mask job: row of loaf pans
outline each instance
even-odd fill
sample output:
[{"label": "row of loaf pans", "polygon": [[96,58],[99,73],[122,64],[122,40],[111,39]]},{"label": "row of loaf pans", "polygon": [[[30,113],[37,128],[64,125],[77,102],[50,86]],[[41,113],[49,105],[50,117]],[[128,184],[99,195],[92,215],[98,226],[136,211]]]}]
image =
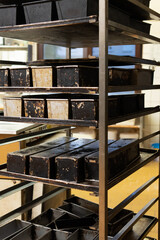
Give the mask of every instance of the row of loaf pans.
[{"label": "row of loaf pans", "polygon": [[[49,209],[33,219],[29,222],[19,220],[15,220],[1,227],[0,228],[0,240],[15,239],[13,240],[24,239],[29,239],[38,240],[42,239],[67,240],[75,240],[80,239],[93,240],[98,234],[99,225],[98,220],[98,212],[99,206],[96,204],[78,197],[72,196],[72,197],[64,201],[63,205],[55,209]],[[121,210],[108,224],[108,231],[110,236],[114,236],[127,222],[131,220],[133,216],[133,212],[128,210]],[[108,209],[109,212],[112,209]]]},{"label": "row of loaf pans", "polygon": [[[44,67],[13,69],[0,69],[0,86],[5,86],[5,87],[9,86],[22,87],[58,87],[99,87],[99,69],[95,67],[84,66],[74,65],[70,65],[68,66],[48,67]],[[112,68],[108,70],[108,77],[109,75],[108,84],[117,86],[116,85],[120,86],[121,85],[152,85],[153,83],[154,71],[145,69],[122,69]]]},{"label": "row of loaf pans", "polygon": [[[19,24],[23,24],[28,23],[26,24],[41,22],[70,19],[81,18],[88,16],[95,15],[99,15],[99,0],[63,0],[59,1],[43,0],[40,1],[24,3],[17,6],[16,5],[4,6],[0,7],[0,26],[11,26]],[[128,13],[110,4],[109,9],[109,19],[135,29],[149,34],[150,30],[150,24],[145,23],[141,21],[136,20],[136,16],[133,18],[130,17]]]},{"label": "row of loaf pans", "polygon": [[[54,94],[30,95],[25,95],[21,97],[16,98],[4,98],[4,115],[12,117],[22,117],[20,116],[29,117],[45,118],[66,120],[70,119],[79,120],[98,120],[99,102],[99,94],[68,94],[56,93]],[[109,118],[112,118],[138,112],[144,109],[144,94],[129,94],[127,95],[114,95],[108,97],[108,114]]]},{"label": "row of loaf pans", "polygon": [[[67,141],[63,138],[51,142],[49,145],[43,144],[18,151],[14,152],[8,154],[7,159],[7,171],[25,174],[34,176],[52,179],[56,179],[66,181],[83,182],[86,180],[99,180],[99,141],[92,140],[88,139],[74,139],[72,138]],[[137,139],[122,139],[117,141],[109,141],[108,152],[113,156],[109,155],[108,168],[108,175],[110,179],[122,171],[132,163],[140,158],[139,144],[133,144]],[[122,148],[127,146],[125,150]],[[114,151],[116,153],[113,155]]]},{"label": "row of loaf pans", "polygon": [[[17,4],[17,5],[22,3],[35,2],[40,0],[0,0],[0,3],[5,4]],[[149,6],[150,0],[138,0],[138,1],[147,6]]]}]

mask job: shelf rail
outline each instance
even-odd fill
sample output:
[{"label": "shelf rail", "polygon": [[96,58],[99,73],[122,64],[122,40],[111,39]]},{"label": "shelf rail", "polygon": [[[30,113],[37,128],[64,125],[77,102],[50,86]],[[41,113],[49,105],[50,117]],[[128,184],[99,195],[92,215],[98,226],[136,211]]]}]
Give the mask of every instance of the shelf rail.
[{"label": "shelf rail", "polygon": [[143,217],[146,212],[160,199],[158,198],[154,199],[156,198],[153,199],[142,209],[124,226],[113,238],[113,240],[119,240],[123,239],[123,238],[131,229],[138,221],[141,217]]},{"label": "shelf rail", "polygon": [[108,221],[110,221],[124,208],[132,201],[138,196],[146,189],[152,184],[159,179],[159,176],[157,176],[150,179],[150,180],[145,183],[135,191],[131,194],[119,204],[113,209],[109,212]]},{"label": "shelf rail", "polygon": [[21,191],[35,184],[34,182],[25,182],[27,181],[20,183],[8,188],[4,190],[0,191],[0,200],[5,198],[11,195],[17,193],[15,192]]},{"label": "shelf rail", "polygon": [[69,130],[71,128],[69,127],[64,127],[60,126],[62,127],[56,127],[48,129],[42,130],[36,132],[24,134],[18,135],[16,136],[3,139],[0,139],[0,146],[1,146],[12,143],[17,142],[18,142],[34,138],[35,137],[45,136],[54,134],[55,133]]},{"label": "shelf rail", "polygon": [[32,201],[12,211],[6,214],[1,217],[0,218],[0,226],[4,225],[4,224],[13,219],[17,217],[23,213],[24,213],[29,210],[46,201],[58,195],[59,194],[65,192],[63,191],[67,191],[63,188],[57,188],[53,190],[43,195],[44,196],[39,197]]}]

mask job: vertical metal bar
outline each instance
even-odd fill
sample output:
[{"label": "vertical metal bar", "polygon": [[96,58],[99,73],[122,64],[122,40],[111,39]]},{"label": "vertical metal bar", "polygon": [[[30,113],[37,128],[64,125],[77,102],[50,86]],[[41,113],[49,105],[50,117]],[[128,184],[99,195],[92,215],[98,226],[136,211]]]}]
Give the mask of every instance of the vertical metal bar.
[{"label": "vertical metal bar", "polygon": [[71,59],[71,48],[66,48],[66,59]]},{"label": "vertical metal bar", "polygon": [[108,238],[108,201],[107,187],[108,175],[107,171],[108,165],[108,144],[107,146],[108,140],[108,0],[99,0],[99,95],[100,93],[99,100],[99,137],[100,143],[99,160],[100,158],[99,165],[99,240],[107,240]]},{"label": "vertical metal bar", "polygon": [[[71,59],[71,48],[66,48],[66,59]],[[67,130],[66,131],[66,136],[72,137],[71,136],[71,128]]]}]

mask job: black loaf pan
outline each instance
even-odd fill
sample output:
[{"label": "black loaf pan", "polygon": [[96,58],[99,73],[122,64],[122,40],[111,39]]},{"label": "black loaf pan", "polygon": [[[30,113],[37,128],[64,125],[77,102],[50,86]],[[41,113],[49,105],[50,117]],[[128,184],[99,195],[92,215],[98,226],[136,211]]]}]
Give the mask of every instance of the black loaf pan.
[{"label": "black loaf pan", "polygon": [[64,203],[64,204],[69,203],[73,203],[77,205],[79,205],[83,207],[88,209],[97,214],[99,213],[99,205],[90,201],[74,196],[70,197],[70,198],[65,200]]},{"label": "black loaf pan", "polygon": [[53,209],[48,209],[48,210],[44,212],[35,218],[31,220],[31,223],[37,224],[48,227],[48,226],[60,217],[64,215],[65,214],[61,211]]},{"label": "black loaf pan", "polygon": [[70,203],[66,204],[62,206],[61,206],[57,209],[60,209],[65,212],[67,213],[71,213],[72,214],[76,217],[82,218],[91,216],[95,215],[93,211],[92,213],[92,211],[81,206],[77,205],[73,203]]},{"label": "black loaf pan", "polygon": [[14,220],[9,223],[1,227],[0,228],[0,240],[8,240],[15,236],[15,235],[19,233],[30,226],[31,224],[28,222],[23,221],[19,220]]},{"label": "black loaf pan", "polygon": [[12,238],[12,240],[23,240],[21,239],[30,240],[50,240],[51,238],[52,230],[49,228],[43,226],[32,224],[32,225]]},{"label": "black loaf pan", "polygon": [[26,21],[27,24],[41,22],[53,21],[58,19],[56,7],[56,5],[55,1],[43,0],[41,1],[31,2],[23,3],[24,10]]},{"label": "black loaf pan", "polygon": [[0,26],[11,26],[16,25],[25,24],[25,19],[23,7],[20,4],[19,6],[13,5],[10,5],[6,6],[1,6],[0,9]]},{"label": "black loaf pan", "polygon": [[94,240],[95,238],[98,234],[98,233],[97,231],[93,231],[84,229],[79,229],[73,233],[68,239],[69,240]]}]

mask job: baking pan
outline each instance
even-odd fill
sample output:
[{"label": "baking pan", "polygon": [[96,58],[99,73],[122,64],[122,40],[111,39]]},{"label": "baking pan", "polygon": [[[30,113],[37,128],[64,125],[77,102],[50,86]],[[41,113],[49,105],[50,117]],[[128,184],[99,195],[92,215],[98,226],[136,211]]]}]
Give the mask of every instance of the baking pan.
[{"label": "baking pan", "polygon": [[63,215],[64,215],[64,213],[58,210],[52,209],[48,209],[48,210],[44,212],[35,218],[31,220],[31,223],[37,224],[45,226],[51,225],[50,224]]},{"label": "baking pan", "polygon": [[138,111],[144,110],[144,105],[145,101],[144,97],[146,96],[143,94],[137,94],[138,107]]},{"label": "baking pan", "polygon": [[32,117],[43,118],[47,118],[48,114],[47,116],[47,107],[46,100],[44,99],[36,98],[38,99],[34,98],[25,98],[24,101],[24,116],[27,117]]},{"label": "baking pan", "polygon": [[120,8],[113,6],[115,5],[109,4],[109,20],[111,20],[121,24],[137,30],[149,34],[151,25],[147,23],[145,23],[141,21],[137,20],[135,16],[131,17],[128,13],[128,12],[121,9],[122,7],[121,5]]},{"label": "baking pan", "polygon": [[[62,94],[60,95],[56,95],[58,96],[57,100],[56,97],[54,98],[47,99],[48,118],[55,119],[63,119],[63,120],[79,118],[80,117],[88,119],[91,118],[97,118],[97,110],[96,108],[98,96],[97,94],[93,95],[93,94]],[[87,109],[85,109],[89,107],[93,107],[94,110],[92,111],[87,111]],[[73,110],[72,107],[72,106],[75,106]],[[86,106],[83,108],[84,104]],[[78,112],[80,114],[77,116]],[[86,98],[84,101],[83,98]],[[95,105],[94,107],[94,103],[95,101]]]},{"label": "baking pan", "polygon": [[79,182],[84,181],[85,176],[84,171],[84,157],[92,153],[99,150],[99,141],[97,141],[95,142],[90,144],[73,151],[66,154],[64,154],[58,157],[56,157],[55,161],[57,165],[57,179],[62,180]]},{"label": "baking pan", "polygon": [[137,85],[146,86],[146,85],[148,86],[153,85],[154,70],[153,72],[153,70],[145,69],[133,69],[131,72],[131,79],[130,81],[131,85]]},{"label": "baking pan", "polygon": [[149,34],[150,32],[151,24],[146,23],[138,20],[135,20],[135,18],[131,18],[130,16],[130,23],[129,27],[133,28],[141,32],[143,32]]},{"label": "baking pan", "polygon": [[71,102],[71,118],[77,120],[98,120],[98,101],[93,99],[80,99],[82,100],[76,99],[72,99]]},{"label": "baking pan", "polygon": [[121,112],[120,109],[120,101],[119,97],[113,96],[108,96],[108,117],[110,118],[119,116]]},{"label": "baking pan", "polygon": [[[95,215],[92,211],[88,209],[73,203],[67,203],[69,204],[65,204],[59,207],[58,209],[62,210],[67,213],[70,213],[79,218],[83,218]],[[60,218],[59,220],[61,220]]]},{"label": "baking pan", "polygon": [[28,87],[32,86],[32,84],[31,69],[29,68],[20,68],[18,69],[10,69],[10,70],[11,86],[18,87]]},{"label": "baking pan", "polygon": [[20,220],[14,220],[9,223],[1,227],[0,228],[0,240],[8,240],[10,239],[17,234],[25,229],[31,225],[29,222],[27,222]]},{"label": "baking pan", "polygon": [[52,87],[57,86],[57,79],[56,72],[56,68],[52,67],[39,67],[33,68],[32,66],[32,75],[33,83],[33,87]]},{"label": "baking pan", "polygon": [[120,96],[121,100],[120,99],[121,103],[121,111],[123,115],[128,114],[135,112],[139,112],[138,111],[137,96],[134,94],[127,94],[129,95],[124,95]]},{"label": "baking pan", "polygon": [[117,234],[133,217],[134,213],[133,212],[129,210],[123,209],[123,210],[119,212],[120,213],[116,215],[108,224],[108,232],[109,236],[113,236]]},{"label": "baking pan", "polygon": [[147,6],[149,6],[150,2],[150,0],[137,0]]},{"label": "baking pan", "polygon": [[71,116],[70,112],[69,101],[68,99],[47,99],[47,106],[48,114],[48,118],[55,119],[61,119],[66,120],[70,119],[70,114]]},{"label": "baking pan", "polygon": [[10,74],[9,69],[0,69],[0,86],[2,86],[6,87],[10,86]]},{"label": "baking pan", "polygon": [[97,87],[99,83],[99,80],[98,82],[99,75],[98,77],[99,72],[98,68],[94,67],[84,66],[75,65],[72,65],[68,66],[61,66],[57,67],[57,86],[60,87]]},{"label": "baking pan", "polygon": [[11,98],[5,98],[3,99],[4,109],[4,116],[15,117],[21,117],[22,115],[22,108],[23,110],[22,103],[22,99],[18,97],[17,98],[13,98],[13,97]]},{"label": "baking pan", "polygon": [[11,240],[23,240],[21,239],[30,240],[50,240],[51,238],[52,230],[49,228],[42,226],[34,224],[31,225],[31,226],[26,229],[15,236],[16,237],[11,238]]},{"label": "baking pan", "polygon": [[32,175],[47,178],[52,178],[50,179],[56,178],[56,168],[55,159],[56,157],[69,152],[86,145],[93,142],[95,140],[83,139],[79,139],[69,143],[68,143],[62,146],[46,150],[47,151],[40,152],[34,155],[32,155],[30,156],[29,165],[29,171],[30,175]]},{"label": "baking pan", "polygon": [[9,153],[8,152],[7,159],[7,169],[8,171],[20,173],[25,174],[29,174],[29,156],[51,148],[57,147],[69,142],[73,141],[77,138],[62,137],[53,141],[35,146],[30,147],[23,149],[22,150]]},{"label": "baking pan", "polygon": [[112,69],[108,69],[109,79],[109,85],[115,86],[120,85],[118,86],[123,85],[128,85],[130,84],[131,74],[131,70],[129,69],[124,69],[110,68]]},{"label": "baking pan", "polygon": [[128,25],[130,21],[130,16],[124,11],[123,10],[112,5],[110,1],[109,6],[109,20],[111,20],[119,23],[124,25]]},{"label": "baking pan", "polygon": [[55,239],[56,240],[67,240],[70,235],[71,237],[71,233],[66,231],[53,230],[53,234],[54,238],[51,240]]},{"label": "baking pan", "polygon": [[[108,178],[110,179],[122,171],[126,167],[127,159],[127,153],[125,152],[118,152],[116,156],[110,157],[109,155],[108,166]],[[99,180],[99,153],[98,151],[85,157],[85,178],[88,180]],[[116,150],[121,150],[117,147],[118,148],[110,148],[109,146],[108,151],[109,154],[115,151]]]},{"label": "baking pan", "polygon": [[96,222],[95,218],[93,217],[84,217],[86,218],[70,219],[71,220],[67,219],[67,220],[65,219],[61,220],[63,219],[58,219],[54,222],[56,222],[56,227],[59,229],[67,230],[68,229],[74,229],[83,228],[87,228],[94,225]]},{"label": "baking pan", "polygon": [[125,95],[116,95],[119,100],[119,104],[121,115],[129,114],[132,113],[137,112],[144,109],[144,94],[129,94]]},{"label": "baking pan", "polygon": [[58,19],[56,7],[56,5],[55,1],[42,0],[40,1],[33,2],[31,1],[23,4],[26,21],[26,23],[29,23],[44,22],[56,20]]},{"label": "baking pan", "polygon": [[17,21],[16,20],[17,13],[17,9],[16,5],[11,5],[9,6],[1,6],[0,9],[0,26],[11,26],[16,25]]},{"label": "baking pan", "polygon": [[96,231],[89,230],[83,229],[79,229],[73,233],[68,239],[69,240],[94,240],[95,238],[98,234],[98,232]]},{"label": "baking pan", "polygon": [[88,209],[97,214],[99,213],[99,205],[90,201],[80,198],[76,196],[72,196],[71,198],[65,200],[64,203],[73,203],[81,206]]},{"label": "baking pan", "polygon": [[92,15],[98,15],[99,10],[98,5],[98,0],[64,0],[60,1],[56,1],[57,10],[58,14],[58,19],[62,20],[67,19],[76,18],[80,18]]},{"label": "baking pan", "polygon": [[115,149],[119,148],[120,149],[125,146],[129,146],[128,147],[125,151],[124,149],[125,157],[125,164],[126,166],[130,163],[136,159],[140,156],[140,153],[139,144],[137,144],[133,146],[131,146],[133,145],[131,144],[138,140],[136,139],[121,139],[115,142],[108,146],[111,148],[117,148]]}]

